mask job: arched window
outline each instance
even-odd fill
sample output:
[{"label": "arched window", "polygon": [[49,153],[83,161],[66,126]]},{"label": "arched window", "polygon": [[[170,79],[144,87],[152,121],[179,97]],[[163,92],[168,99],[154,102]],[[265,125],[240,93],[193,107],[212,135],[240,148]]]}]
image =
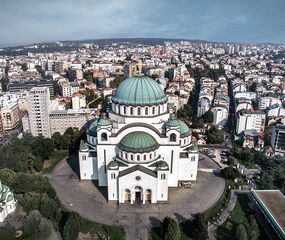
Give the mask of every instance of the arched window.
[{"label": "arched window", "polygon": [[184,139],[184,144],[186,144],[186,139]]},{"label": "arched window", "polygon": [[156,152],[154,152],[154,157],[156,157]]},{"label": "arched window", "polygon": [[128,160],[128,156],[126,152],[125,155],[125,159]]},{"label": "arched window", "polygon": [[150,159],[152,159],[152,154],[150,152]]},{"label": "arched window", "polygon": [[133,115],[133,107],[130,107],[130,114]]},{"label": "arched window", "polygon": [[131,154],[131,160],[133,160],[133,154]]},{"label": "arched window", "polygon": [[148,115],[148,107],[146,107],[145,110],[145,115]]},{"label": "arched window", "polygon": [[176,134],[172,133],[171,135],[170,133],[170,142],[176,142]]},{"label": "arched window", "polygon": [[102,133],[101,136],[101,141],[107,141],[108,137],[107,139],[107,134],[106,133]]},{"label": "arched window", "polygon": [[119,110],[121,110],[121,106],[119,104],[118,106],[118,113],[119,115],[121,111]]},{"label": "arched window", "polygon": [[115,173],[111,173],[111,179],[115,179],[116,176]]},{"label": "arched window", "polygon": [[152,113],[154,116],[155,112],[155,107],[152,107]]},{"label": "arched window", "polygon": [[166,178],[166,177],[165,173],[162,173],[161,176],[161,180],[165,180]]},{"label": "arched window", "polygon": [[141,115],[141,108],[139,106],[137,109],[137,115]]},{"label": "arched window", "polygon": [[158,114],[160,114],[160,106],[158,106]]},{"label": "arched window", "polygon": [[140,161],[140,155],[137,155],[137,161]]},{"label": "arched window", "polygon": [[144,155],[144,160],[146,160],[146,155]]},{"label": "arched window", "polygon": [[124,114],[126,114],[126,106],[123,107],[124,110]]}]

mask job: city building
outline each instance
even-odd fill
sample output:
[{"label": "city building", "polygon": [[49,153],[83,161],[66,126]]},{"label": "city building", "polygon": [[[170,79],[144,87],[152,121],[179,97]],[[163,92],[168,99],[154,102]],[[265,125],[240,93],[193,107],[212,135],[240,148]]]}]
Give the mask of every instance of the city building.
[{"label": "city building", "polygon": [[281,100],[277,99],[279,98],[271,97],[260,97],[258,100],[258,106],[260,110],[264,110],[272,106],[276,105],[276,104],[280,106],[281,104]]},{"label": "city building", "polygon": [[86,96],[79,93],[75,93],[77,94],[73,94],[72,97],[72,109],[76,109],[85,108],[86,106]]},{"label": "city building", "polygon": [[236,133],[239,134],[243,132],[245,130],[255,130],[258,132],[263,132],[264,130],[265,123],[266,117],[265,113],[261,111],[251,111],[244,110],[240,111],[237,118]]},{"label": "city building", "polygon": [[7,216],[16,210],[16,205],[17,201],[15,198],[13,193],[11,192],[9,187],[1,183],[1,180],[0,182],[0,200],[1,198],[0,207],[0,222],[4,222]]},{"label": "city building", "polygon": [[119,86],[111,99],[111,105],[108,115],[104,114],[91,124],[87,132],[87,142],[81,142],[79,154],[80,180],[98,180],[98,186],[108,186],[108,200],[123,203],[129,201],[133,203],[137,201],[156,203],[168,201],[168,188],[187,185],[196,180],[199,154],[197,142],[191,140],[192,132],[184,122],[177,119],[174,113],[167,106],[167,98],[158,83],[148,77],[136,76],[124,80]]},{"label": "city building", "polygon": [[227,122],[228,118],[228,108],[226,106],[222,105],[218,105],[214,106],[211,110],[213,112],[214,118],[213,124],[217,125],[218,126],[225,126]]},{"label": "city building", "polygon": [[271,139],[271,146],[274,151],[274,152],[276,155],[280,155],[284,156],[285,154],[285,125],[281,124],[277,124],[277,125],[273,127]]},{"label": "city building", "polygon": [[25,125],[24,131],[30,132],[33,136],[37,136],[42,135],[49,138],[51,137],[50,130],[49,114],[50,110],[50,97],[49,88],[45,87],[35,87],[30,90],[29,95],[27,100],[28,106],[28,125],[26,119],[24,119],[25,124],[23,124],[23,128]]},{"label": "city building", "polygon": [[15,103],[11,103],[5,107],[0,109],[0,111],[2,122],[3,127],[5,131],[10,130],[11,130],[20,122],[21,118],[21,112],[20,110],[17,102],[13,102]]}]

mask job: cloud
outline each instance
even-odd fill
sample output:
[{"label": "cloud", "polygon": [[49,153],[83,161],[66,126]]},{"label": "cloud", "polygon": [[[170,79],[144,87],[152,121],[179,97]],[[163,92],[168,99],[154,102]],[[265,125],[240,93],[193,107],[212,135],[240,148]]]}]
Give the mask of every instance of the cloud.
[{"label": "cloud", "polygon": [[243,16],[236,16],[233,20],[237,22],[246,23],[247,21],[247,17]]}]

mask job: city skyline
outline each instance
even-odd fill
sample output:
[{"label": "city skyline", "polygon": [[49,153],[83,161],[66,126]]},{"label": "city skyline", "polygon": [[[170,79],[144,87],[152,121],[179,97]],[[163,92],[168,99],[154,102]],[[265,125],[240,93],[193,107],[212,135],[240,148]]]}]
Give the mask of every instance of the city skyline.
[{"label": "city skyline", "polygon": [[1,3],[0,20],[6,24],[1,24],[0,29],[2,37],[0,43],[1,47],[25,44],[69,40],[97,39],[112,38],[128,38],[145,37],[183,39],[197,39],[209,41],[228,42],[259,43],[269,42],[274,43],[285,43],[285,33],[281,31],[284,27],[285,18],[281,11],[285,6],[285,1],[277,0],[269,2],[262,0],[231,2],[222,0],[217,2],[212,2],[207,0],[196,2],[183,0],[174,2],[168,1],[132,1],[128,0],[120,1],[110,1],[106,3],[87,0],[79,2],[62,0],[58,1],[40,2],[32,0],[23,2],[19,1],[5,2]]}]

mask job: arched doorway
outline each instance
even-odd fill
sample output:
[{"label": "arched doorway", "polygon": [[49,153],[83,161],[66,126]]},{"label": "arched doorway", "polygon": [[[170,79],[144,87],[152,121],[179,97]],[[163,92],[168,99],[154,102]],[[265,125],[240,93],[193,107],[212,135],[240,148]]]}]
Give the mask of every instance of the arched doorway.
[{"label": "arched doorway", "polygon": [[145,200],[151,202],[151,190],[149,189],[146,190]]},{"label": "arched doorway", "polygon": [[138,202],[142,201],[142,188],[140,186],[136,186],[135,189],[135,201],[140,201]]},{"label": "arched doorway", "polygon": [[125,192],[125,201],[130,201],[131,199],[131,193],[129,189],[126,189]]}]

